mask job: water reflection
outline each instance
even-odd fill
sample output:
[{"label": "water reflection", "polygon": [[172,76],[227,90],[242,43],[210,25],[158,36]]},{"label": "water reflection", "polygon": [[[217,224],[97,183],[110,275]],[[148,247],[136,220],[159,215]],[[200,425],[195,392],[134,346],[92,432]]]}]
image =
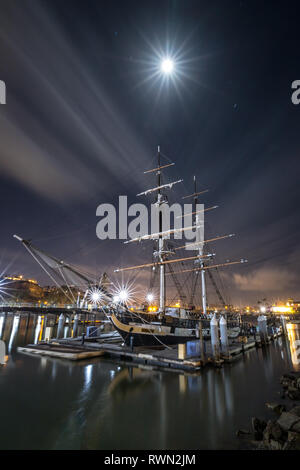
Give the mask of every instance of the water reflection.
[{"label": "water reflection", "polygon": [[180,394],[184,395],[186,393],[188,384],[188,379],[185,375],[181,375],[180,373],[179,378],[179,388]]},{"label": "water reflection", "polygon": [[[238,445],[235,435],[237,428],[248,428],[251,416],[263,416],[266,411],[265,402],[278,399],[279,377],[291,367],[299,367],[300,331],[292,329],[287,339],[281,337],[265,349],[253,349],[233,363],[218,370],[208,367],[197,374],[159,371],[147,366],[134,367],[97,358],[74,363],[58,359],[20,354],[16,350],[17,346],[57,336],[57,317],[1,315],[0,320],[0,334],[9,346],[11,357],[8,367],[0,368],[1,379],[0,398],[6,405],[0,425],[0,432],[3,439],[0,447],[23,446],[30,448],[77,449],[111,449],[150,448],[232,449]],[[18,425],[20,420],[34,424],[25,437]],[[11,391],[22,389],[22,397]],[[69,328],[74,329],[70,322],[62,328]],[[22,367],[10,367],[16,363]],[[16,403],[27,405],[16,407]],[[34,402],[34,408],[28,405]]]},{"label": "water reflection", "polygon": [[90,365],[85,366],[84,371],[84,380],[83,391],[83,395],[85,395],[89,390],[91,386],[92,382],[92,374],[93,366],[92,364]]},{"label": "water reflection", "polygon": [[225,373],[225,371],[223,368],[222,372],[224,384],[225,388],[224,387],[225,396],[225,400],[227,409],[229,414],[232,414],[234,402],[233,404],[233,394],[232,383],[230,379],[230,370],[229,373]]},{"label": "water reflection", "polygon": [[142,368],[129,366],[125,368],[118,371],[114,370],[110,371],[111,382],[108,388],[108,392],[114,399],[118,400],[122,400],[129,394],[142,392],[153,380],[157,381],[159,376],[159,372],[153,370],[149,367]]},{"label": "water reflection", "polygon": [[48,364],[47,358],[44,356],[42,356],[40,362],[41,367],[42,369],[46,369],[46,368]]}]

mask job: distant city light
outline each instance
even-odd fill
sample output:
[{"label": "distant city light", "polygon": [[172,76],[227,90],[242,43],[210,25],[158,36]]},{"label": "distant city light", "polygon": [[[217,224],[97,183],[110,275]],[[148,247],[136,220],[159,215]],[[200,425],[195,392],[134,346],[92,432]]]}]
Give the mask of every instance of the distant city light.
[{"label": "distant city light", "polygon": [[157,311],[157,307],[155,306],[151,307],[148,307],[148,312],[156,312]]},{"label": "distant city light", "polygon": [[291,313],[293,312],[293,308],[292,307],[282,306],[273,306],[272,309],[273,312],[278,313]]}]

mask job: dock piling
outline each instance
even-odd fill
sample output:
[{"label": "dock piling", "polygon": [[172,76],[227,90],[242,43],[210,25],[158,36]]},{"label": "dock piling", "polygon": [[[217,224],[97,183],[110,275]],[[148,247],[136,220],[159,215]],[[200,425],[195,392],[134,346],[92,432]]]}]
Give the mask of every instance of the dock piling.
[{"label": "dock piling", "polygon": [[216,313],[214,315],[210,322],[211,342],[212,349],[214,357],[218,360],[219,359],[220,349],[219,333],[218,328],[218,321],[216,317]]},{"label": "dock piling", "polygon": [[222,353],[226,355],[227,357],[228,353],[229,345],[228,339],[227,322],[224,316],[222,316],[219,323],[220,325],[221,346]]},{"label": "dock piling", "polygon": [[61,338],[63,335],[63,331],[65,320],[65,318],[64,314],[60,314],[58,323],[57,338]]},{"label": "dock piling", "polygon": [[75,314],[74,318],[73,331],[73,337],[76,337],[77,336],[78,328],[79,317],[78,314]]},{"label": "dock piling", "polygon": [[202,363],[203,365],[205,362],[205,346],[203,338],[203,334],[202,323],[200,319],[199,324],[199,332],[200,350],[200,355]]},{"label": "dock piling", "polygon": [[281,315],[281,321],[283,332],[283,333],[286,337],[287,331],[286,324],[286,320],[284,316],[285,315]]},{"label": "dock piling", "polygon": [[0,340],[0,364],[5,364],[5,359],[6,351],[5,342],[2,340]]},{"label": "dock piling", "polygon": [[267,322],[267,318],[263,315],[262,315],[258,317],[258,325],[261,342],[261,344],[266,344],[268,339]]}]

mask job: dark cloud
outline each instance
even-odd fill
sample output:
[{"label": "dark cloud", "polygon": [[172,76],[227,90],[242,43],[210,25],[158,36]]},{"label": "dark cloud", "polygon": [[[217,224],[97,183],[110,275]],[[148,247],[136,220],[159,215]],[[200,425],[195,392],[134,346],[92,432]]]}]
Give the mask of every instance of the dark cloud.
[{"label": "dark cloud", "polygon": [[[176,165],[170,172],[170,179],[184,178],[184,183],[175,189],[175,200],[191,192],[193,174],[197,175],[200,189],[211,188],[201,201],[207,205],[219,204],[219,209],[206,215],[206,237],[235,232],[236,238],[216,243],[212,248],[219,260],[247,258],[250,263],[228,269],[222,276],[233,301],[244,303],[255,302],[265,289],[269,297],[298,295],[300,222],[298,212],[300,200],[299,179],[299,126],[300,108],[291,103],[291,82],[300,77],[298,54],[299,32],[296,2],[289,7],[283,2],[218,2],[154,2],[109,2],[5,0],[1,6],[0,31],[0,78],[7,84],[7,104],[0,106],[0,179],[1,214],[0,243],[7,250],[1,264],[7,264],[14,258],[14,269],[37,277],[41,275],[10,237],[16,232],[33,239],[42,248],[70,261],[98,272],[151,259],[151,248],[142,246],[125,248],[122,241],[101,241],[96,238],[96,207],[102,202],[115,202],[120,194],[128,194],[130,204],[137,193],[152,186],[153,181],[142,172],[152,166],[157,144]],[[167,44],[182,51],[184,74],[174,87],[149,80],[149,64],[157,52],[166,50]]]}]

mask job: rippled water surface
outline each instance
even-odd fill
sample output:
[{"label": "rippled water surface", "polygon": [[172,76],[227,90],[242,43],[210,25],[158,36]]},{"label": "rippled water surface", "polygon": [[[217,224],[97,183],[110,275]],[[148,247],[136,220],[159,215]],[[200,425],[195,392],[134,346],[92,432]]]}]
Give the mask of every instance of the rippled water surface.
[{"label": "rippled water surface", "polygon": [[[0,315],[0,338],[5,341],[8,357],[6,365],[0,367],[0,449],[236,449],[240,444],[235,435],[238,428],[248,428],[252,416],[264,418],[271,416],[265,406],[265,401],[279,401],[279,378],[282,373],[299,368],[299,329],[290,329],[288,339],[279,338],[267,348],[251,350],[235,362],[218,370],[206,367],[199,375],[180,374],[176,372],[164,372],[130,366],[98,358],[76,363],[52,358],[33,356],[17,352],[17,346],[35,342],[44,335],[55,336],[55,328],[47,332],[43,317],[23,315]],[[69,336],[72,329],[65,325],[64,335]]]}]

